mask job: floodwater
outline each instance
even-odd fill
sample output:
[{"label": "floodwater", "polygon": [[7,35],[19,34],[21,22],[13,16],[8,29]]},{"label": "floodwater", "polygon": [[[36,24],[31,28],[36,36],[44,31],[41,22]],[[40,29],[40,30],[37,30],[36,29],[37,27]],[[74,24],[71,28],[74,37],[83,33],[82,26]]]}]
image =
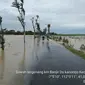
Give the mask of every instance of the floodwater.
[{"label": "floodwater", "polygon": [[[38,76],[29,75],[21,73],[17,73],[17,72],[24,71],[34,71],[47,70],[47,71],[51,69],[52,70],[67,70],[71,71],[78,70],[85,71],[85,60],[69,51],[61,45],[55,42],[56,41],[49,40],[49,41],[45,39],[44,41],[40,38],[33,39],[35,38],[32,36],[27,35],[26,38],[26,43],[24,48],[24,45],[23,36],[21,35],[9,35],[5,36],[5,38],[6,43],[5,44],[5,49],[3,52],[0,48],[0,85],[84,85],[83,80],[81,79],[75,80],[75,79],[71,81],[67,82],[66,80],[58,81],[49,79],[49,78],[44,75],[43,76],[37,75]],[[80,41],[81,43],[81,40]]]},{"label": "floodwater", "polygon": [[[14,81],[15,82],[17,82],[17,85],[24,85],[23,82],[24,84],[23,80],[24,76],[23,74],[16,74],[16,70],[22,70],[20,71],[26,70],[30,70],[32,66],[33,67],[36,63],[34,63],[38,60],[37,53],[37,51],[40,51],[37,45],[39,45],[39,39],[36,40],[35,41],[33,36],[26,36],[26,42],[25,47],[24,49],[23,36],[21,35],[16,36],[18,35],[8,35],[6,36],[5,37],[5,41],[6,41],[5,45],[5,49],[3,52],[0,48],[0,85],[15,85]],[[32,56],[35,55],[36,55],[36,57]]]},{"label": "floodwater", "polygon": [[69,40],[69,45],[73,46],[76,50],[80,50],[81,45],[84,44],[85,46],[85,36],[62,36],[62,40],[64,38]]},{"label": "floodwater", "polygon": [[85,46],[85,36],[79,36],[77,37],[72,37],[74,38],[70,37],[69,40],[69,44],[73,45],[75,49],[80,50],[81,45],[84,44]]}]

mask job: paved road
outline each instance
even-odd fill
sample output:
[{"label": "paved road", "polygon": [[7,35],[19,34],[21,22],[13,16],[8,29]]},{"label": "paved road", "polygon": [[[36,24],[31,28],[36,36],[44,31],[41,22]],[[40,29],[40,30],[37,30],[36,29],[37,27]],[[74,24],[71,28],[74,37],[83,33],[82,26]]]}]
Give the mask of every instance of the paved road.
[{"label": "paved road", "polygon": [[[62,46],[58,44],[54,41],[49,40],[51,41],[41,41],[40,45],[38,41],[38,48],[35,48],[37,53],[36,57],[37,61],[37,63],[32,67],[30,71],[42,71],[40,72],[46,71],[50,72],[50,70],[54,71],[58,70],[56,71],[60,72],[60,70],[63,71],[83,71],[81,72],[85,71],[85,60],[80,57],[76,55],[75,55]],[[32,75],[30,82],[30,84],[29,85],[85,85],[85,75],[83,79],[81,77],[79,80],[79,75],[82,73],[75,75],[77,76],[76,78],[72,78],[72,75],[70,79],[68,77],[67,80],[65,75],[63,79],[63,76],[59,74],[61,73],[57,73],[61,76],[58,78],[56,78],[56,74],[52,74],[54,75],[48,73],[46,74],[36,74]],[[28,76],[30,75],[26,74],[24,80],[25,78],[25,85],[28,85],[28,79],[29,80]],[[83,74],[84,76],[84,73]]]}]

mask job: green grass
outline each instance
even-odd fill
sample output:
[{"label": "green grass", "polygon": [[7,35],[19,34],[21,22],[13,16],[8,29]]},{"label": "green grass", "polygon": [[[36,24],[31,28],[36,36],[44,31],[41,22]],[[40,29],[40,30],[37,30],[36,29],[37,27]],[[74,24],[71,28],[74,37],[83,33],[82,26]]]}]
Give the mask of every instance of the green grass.
[{"label": "green grass", "polygon": [[65,46],[65,48],[66,48],[72,52],[73,53],[85,59],[85,53],[81,51],[79,51],[71,47]]},{"label": "green grass", "polygon": [[[84,60],[85,58],[85,53],[83,51],[79,51],[73,48],[72,47],[66,46],[62,44],[64,47],[73,53],[83,58]],[[52,39],[52,40],[56,41],[53,39]]]}]

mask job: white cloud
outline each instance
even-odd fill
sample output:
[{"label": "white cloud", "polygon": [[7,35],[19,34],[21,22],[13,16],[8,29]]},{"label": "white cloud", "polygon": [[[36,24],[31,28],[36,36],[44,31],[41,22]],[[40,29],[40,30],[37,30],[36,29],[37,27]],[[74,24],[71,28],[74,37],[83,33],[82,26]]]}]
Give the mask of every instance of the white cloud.
[{"label": "white cloud", "polygon": [[[52,24],[52,28],[56,29],[58,27],[68,27],[69,29],[73,27],[74,29],[77,28],[81,27],[81,28],[85,27],[85,9],[84,11],[85,5],[85,0],[29,0],[31,1],[27,0],[23,0],[25,1],[24,6],[24,7],[26,11],[26,23],[27,23],[26,27],[27,29],[30,28],[28,29],[32,28],[30,19],[31,19],[32,16],[34,16],[38,14],[40,17],[41,28],[43,28],[46,26],[44,25],[50,23]],[[17,19],[17,14],[18,16],[17,10],[16,8],[12,8],[11,5],[14,0],[2,0],[4,1],[0,1],[0,14],[3,18],[3,23],[4,27],[10,28],[14,28],[14,25],[16,29],[17,27],[19,28],[21,27]]]}]

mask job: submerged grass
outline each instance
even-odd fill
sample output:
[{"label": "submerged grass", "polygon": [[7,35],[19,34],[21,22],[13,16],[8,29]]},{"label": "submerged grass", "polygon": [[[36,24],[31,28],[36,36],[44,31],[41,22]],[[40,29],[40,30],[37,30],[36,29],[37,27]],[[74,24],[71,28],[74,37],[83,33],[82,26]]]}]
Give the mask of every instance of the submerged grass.
[{"label": "submerged grass", "polygon": [[[67,45],[62,44],[64,47],[73,53],[83,58],[84,60],[85,58],[85,53],[82,51],[77,50],[72,47],[71,47]],[[51,39],[55,41],[57,40]]]},{"label": "submerged grass", "polygon": [[83,51],[79,51],[71,47],[67,46],[64,47],[66,48],[73,53],[83,58],[84,60],[85,58],[85,53]]}]

